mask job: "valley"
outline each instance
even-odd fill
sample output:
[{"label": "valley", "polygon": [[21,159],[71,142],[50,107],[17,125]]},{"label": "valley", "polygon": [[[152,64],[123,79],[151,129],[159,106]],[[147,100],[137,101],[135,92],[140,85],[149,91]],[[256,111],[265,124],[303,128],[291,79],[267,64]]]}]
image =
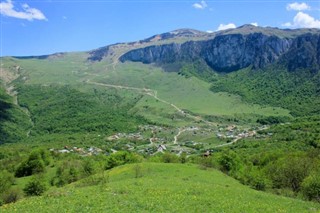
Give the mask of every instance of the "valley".
[{"label": "valley", "polygon": [[[36,211],[32,206],[35,202],[43,208],[51,208],[44,199],[49,199],[53,205],[71,198],[70,210],[79,211],[76,197],[80,197],[92,211],[105,210],[121,211],[126,210],[150,211],[153,207],[158,211],[193,208],[202,210],[214,206],[221,211],[257,211],[259,206],[265,205],[266,212],[315,212],[319,210],[320,182],[317,178],[319,173],[320,146],[319,91],[320,85],[319,30],[311,29],[285,30],[245,25],[235,29],[212,33],[183,29],[157,35],[136,42],[120,43],[85,52],[56,53],[51,55],[1,58],[0,122],[0,188],[1,211],[8,212],[27,208],[32,212]],[[98,205],[95,198],[107,200],[111,206]],[[297,56],[297,51],[302,53],[306,61],[301,61]],[[122,207],[116,207],[122,199],[128,199]],[[52,208],[62,210],[67,207],[61,204]],[[92,194],[97,190],[102,190],[96,198]],[[144,194],[154,195],[156,199],[146,198]],[[162,178],[157,183],[153,177],[157,175]],[[220,202],[228,201],[232,204],[223,206]],[[175,201],[169,201],[165,196],[172,196]],[[142,202],[149,202],[150,206],[142,206]],[[33,183],[37,190],[32,190]]]}]

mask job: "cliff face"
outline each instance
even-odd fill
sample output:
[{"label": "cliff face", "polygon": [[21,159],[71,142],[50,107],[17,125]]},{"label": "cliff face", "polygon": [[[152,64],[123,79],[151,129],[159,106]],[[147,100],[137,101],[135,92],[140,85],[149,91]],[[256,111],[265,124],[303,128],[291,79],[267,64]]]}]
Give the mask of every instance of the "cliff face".
[{"label": "cliff face", "polygon": [[174,43],[162,45],[156,45],[130,51],[124,54],[120,58],[120,62],[130,61],[148,63],[165,64],[177,62],[191,62],[195,60],[203,60],[213,69],[220,72],[230,72],[250,66],[256,69],[261,68],[274,63],[281,63],[286,65],[290,71],[300,68],[308,68],[312,67],[319,70],[320,64],[320,34],[310,34],[310,33],[299,35],[295,37],[282,37],[274,35],[268,35],[261,33],[250,33],[248,34],[236,34],[218,35],[211,39],[202,41],[191,41],[180,44]]},{"label": "cliff face", "polygon": [[240,34],[219,36],[212,40],[207,42],[203,48],[201,57],[205,60],[210,67],[217,71],[225,71],[227,72],[237,70],[251,65],[255,68],[261,68],[267,65],[267,64],[275,62],[279,57],[282,54],[288,50],[292,40],[284,38],[282,39],[278,37],[274,36],[267,36],[260,33],[255,33],[244,36]]},{"label": "cliff face", "polygon": [[187,61],[198,58],[201,52],[201,45],[197,42],[190,41],[182,44],[173,43],[169,44],[151,46],[144,48],[133,50],[126,53],[120,57],[120,62],[129,61],[148,63],[160,63],[158,64],[167,63],[173,63],[179,61]]},{"label": "cliff face", "polygon": [[284,64],[286,64],[287,67],[289,71],[294,71],[298,69],[304,69],[308,68],[309,69],[313,72],[315,72],[319,71],[320,67],[320,34],[305,34],[307,35],[300,36],[295,39],[290,47],[290,48],[282,57],[280,61]]}]

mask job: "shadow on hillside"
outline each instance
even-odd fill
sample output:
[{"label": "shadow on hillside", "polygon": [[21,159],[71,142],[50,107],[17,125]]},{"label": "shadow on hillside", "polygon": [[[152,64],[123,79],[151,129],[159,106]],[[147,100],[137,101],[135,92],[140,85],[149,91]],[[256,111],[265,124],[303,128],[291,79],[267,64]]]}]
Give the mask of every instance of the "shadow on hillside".
[{"label": "shadow on hillside", "polygon": [[12,106],[11,104],[6,102],[2,100],[0,100],[0,144],[2,144],[8,139],[9,135],[4,128],[4,122],[6,121],[10,121],[11,119],[11,117],[8,111],[9,110],[13,107]]}]

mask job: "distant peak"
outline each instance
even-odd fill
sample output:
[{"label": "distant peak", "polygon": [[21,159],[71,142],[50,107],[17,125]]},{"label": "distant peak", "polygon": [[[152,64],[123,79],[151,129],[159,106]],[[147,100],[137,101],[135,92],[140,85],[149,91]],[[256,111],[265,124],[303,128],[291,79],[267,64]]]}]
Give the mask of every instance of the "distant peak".
[{"label": "distant peak", "polygon": [[186,35],[188,34],[191,35],[196,35],[203,34],[204,32],[192,29],[184,28],[180,29],[174,30],[169,33],[177,35],[181,34]]},{"label": "distant peak", "polygon": [[253,24],[245,24],[237,28],[254,28],[259,27]]}]

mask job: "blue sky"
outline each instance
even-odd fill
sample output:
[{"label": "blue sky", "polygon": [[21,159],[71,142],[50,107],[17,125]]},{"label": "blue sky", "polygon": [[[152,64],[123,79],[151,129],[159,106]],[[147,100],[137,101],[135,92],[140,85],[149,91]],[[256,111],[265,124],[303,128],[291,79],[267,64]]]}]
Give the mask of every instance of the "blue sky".
[{"label": "blue sky", "polygon": [[281,28],[298,28],[307,27],[320,28],[320,1],[304,1],[300,2],[279,0],[237,0],[229,1],[217,0],[213,1],[153,0],[130,1],[126,0],[122,1],[94,0],[90,1],[74,0],[0,0],[1,16],[1,43],[0,56],[16,56],[39,55],[70,51],[84,51],[119,42],[126,42],[140,40],[156,34],[170,31],[181,28],[191,28],[204,31],[215,31],[239,26],[252,23],[261,26],[269,26]]}]

